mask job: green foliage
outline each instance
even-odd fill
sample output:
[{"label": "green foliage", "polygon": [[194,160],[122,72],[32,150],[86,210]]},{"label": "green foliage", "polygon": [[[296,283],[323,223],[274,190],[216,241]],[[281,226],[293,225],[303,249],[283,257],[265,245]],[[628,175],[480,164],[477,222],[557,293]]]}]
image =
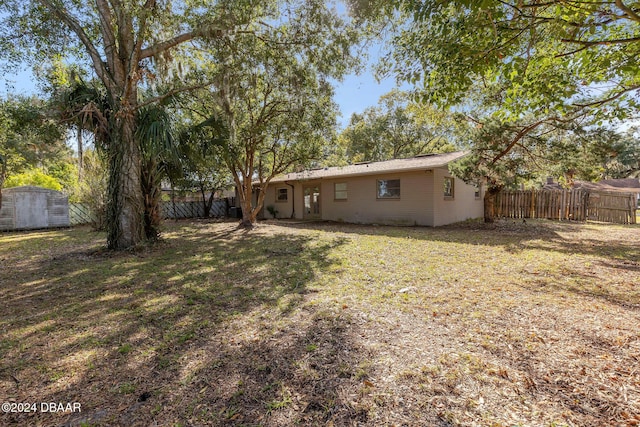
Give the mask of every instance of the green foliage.
[{"label": "green foliage", "polygon": [[467,90],[479,81],[490,83],[502,81],[505,85],[503,109],[516,113],[527,111],[540,115],[564,112],[587,105],[598,107],[606,104],[615,106],[615,110],[601,110],[601,114],[625,115],[637,104],[632,98],[620,96],[639,88],[636,57],[640,51],[640,20],[637,12],[622,3],[602,1],[567,3],[562,1],[518,0],[496,2],[473,0],[415,2],[399,0],[393,2],[409,19],[394,41],[395,49],[389,57],[388,65],[404,80],[423,83],[423,97],[435,102],[450,105],[464,103]]},{"label": "green foliage", "polygon": [[88,206],[95,221],[92,225],[95,230],[104,230],[106,226],[107,171],[104,158],[100,157],[98,153],[94,150],[87,150],[84,154],[84,167],[81,184],[80,202]]},{"label": "green foliage", "polygon": [[[66,61],[74,65],[80,75],[96,75],[101,96],[82,101],[69,114],[70,118],[81,112],[90,116],[97,143],[102,144],[108,153],[109,168],[108,245],[113,248],[128,248],[144,239],[150,213],[144,200],[156,198],[147,184],[157,182],[136,169],[146,161],[137,145],[145,114],[142,107],[161,102],[177,94],[202,89],[209,97],[203,96],[205,121],[213,114],[222,116],[230,136],[226,152],[228,167],[248,186],[254,173],[271,174],[316,155],[327,133],[331,133],[335,107],[331,101],[330,85],[323,76],[341,77],[355,61],[351,48],[358,34],[333,7],[320,0],[259,1],[255,0],[165,2],[92,2],[36,0],[26,1],[1,1],[0,57],[11,62],[28,61],[54,71],[49,82],[53,88],[75,81],[67,78],[58,65]],[[154,98],[138,96],[142,88],[150,90]],[[235,158],[246,167],[237,167]]]},{"label": "green foliage", "polygon": [[593,127],[588,121],[582,124],[571,122],[561,126],[556,123],[536,122],[532,119],[514,123],[505,123],[496,119],[486,121],[472,131],[473,143],[471,155],[450,166],[453,173],[469,182],[486,182],[490,188],[516,188],[522,185],[529,187],[540,187],[550,175],[567,186],[576,179],[591,181],[607,178],[624,178],[638,176],[640,169],[640,141],[634,129],[622,133],[610,129]]},{"label": "green foliage", "polygon": [[273,205],[270,205],[266,206],[266,208],[267,210],[273,218],[277,218],[277,216],[279,213],[279,211]]},{"label": "green foliage", "polygon": [[[575,179],[591,181],[596,181],[602,179],[611,179],[637,177],[640,172],[640,140],[633,129],[626,132],[618,132],[605,128],[585,129],[579,128],[558,137],[549,150],[549,158],[554,160],[547,163],[548,167],[540,171],[548,176],[559,178],[560,182],[570,183]],[[544,175],[538,179],[542,183]]]},{"label": "green foliage", "polygon": [[[255,16],[240,32],[224,34],[206,44],[205,58],[208,68],[205,76],[192,76],[214,82],[215,90],[199,92],[191,108],[198,112],[198,120],[194,121],[196,129],[211,128],[211,141],[217,140],[220,157],[230,172],[237,187],[241,189],[240,194],[245,224],[253,223],[262,206],[265,190],[273,177],[298,165],[304,165],[322,156],[323,149],[335,136],[337,105],[332,101],[333,90],[328,77],[338,78],[357,62],[350,49],[359,34],[344,18],[322,1],[315,1],[282,3],[272,8],[264,6],[250,9],[241,7],[234,11],[241,17],[247,14]],[[258,201],[252,205],[252,181],[258,181]]]},{"label": "green foliage", "polygon": [[[70,118],[78,111],[90,116],[96,142],[104,147],[108,154],[109,183],[108,188],[108,246],[112,248],[126,248],[140,243],[148,234],[149,212],[145,213],[147,196],[155,198],[154,194],[145,194],[141,166],[143,162],[136,137],[141,118],[139,88],[150,88],[157,97],[145,100],[145,104],[154,104],[176,92],[189,89],[184,87],[179,65],[170,60],[186,42],[219,37],[219,33],[232,30],[254,16],[237,17],[230,4],[194,2],[146,2],[142,4],[130,2],[93,2],[32,0],[0,2],[1,23],[0,36],[0,57],[10,62],[27,61],[36,68],[42,63],[44,69],[60,69],[50,63],[66,61],[87,74],[94,74],[99,84],[99,97],[79,101],[76,109],[71,110]],[[49,81],[54,88],[75,81],[55,74]],[[237,1],[238,5],[251,12],[251,2]],[[76,120],[74,125],[83,126]]]},{"label": "green foliage", "polygon": [[159,235],[159,228],[162,218],[160,207],[162,180],[168,176],[170,165],[177,162],[177,150],[174,123],[166,108],[162,105],[152,104],[140,110],[136,137],[141,154],[142,161],[141,172],[141,183],[145,197],[144,210],[145,234],[148,240],[155,240]]},{"label": "green foliage", "polygon": [[631,177],[640,178],[640,131],[637,127],[629,130],[621,135],[617,134],[621,138],[614,138],[611,145],[611,150],[605,153],[604,174],[605,178],[624,178]]},{"label": "green foliage", "polygon": [[[455,167],[457,173],[468,179],[485,179],[490,187],[509,186],[531,179],[542,170],[551,168],[590,177],[605,173],[594,157],[583,153],[592,151],[568,136],[578,127],[595,126],[614,118],[625,118],[637,114],[637,97],[632,96],[640,86],[637,57],[640,52],[640,17],[637,10],[620,2],[595,1],[579,2],[528,0],[512,0],[497,2],[477,0],[431,0],[423,2],[397,0],[393,2],[374,2],[373,10],[381,16],[392,17],[399,27],[392,37],[392,50],[386,57],[381,67],[386,73],[393,72],[399,79],[417,85],[417,96],[423,103],[456,108],[469,124],[469,145],[473,154]],[[364,7],[363,13],[370,17],[377,15]],[[588,166],[589,160],[597,163]]]},{"label": "green foliage", "polygon": [[22,173],[13,175],[6,179],[5,186],[7,188],[23,186],[36,186],[50,189],[58,191],[61,191],[63,187],[55,177],[48,175],[37,169],[32,169]]},{"label": "green foliage", "polygon": [[453,130],[456,126],[450,115],[432,108],[427,105],[421,105],[411,102],[408,93],[395,90],[381,97],[377,107],[369,107],[361,114],[353,114],[348,127],[341,133],[339,141],[344,148],[344,155],[348,162],[377,161],[408,157],[428,153],[438,153],[455,151]]},{"label": "green foliage", "polygon": [[6,186],[36,185],[57,190],[65,190],[70,193],[73,186],[69,179],[68,161],[70,157],[70,151],[64,141],[64,129],[55,122],[49,115],[48,105],[42,100],[35,97],[22,97],[18,96],[0,100],[0,157],[2,161],[0,172],[0,187]]},{"label": "green foliage", "polygon": [[79,202],[81,197],[81,185],[78,179],[78,168],[75,160],[70,158],[66,161],[57,163],[50,165],[47,170],[48,174],[57,180],[61,184],[63,192],[68,195],[70,202]]},{"label": "green foliage", "polygon": [[65,159],[69,152],[64,142],[64,133],[62,128],[51,118],[47,116],[47,104],[38,98],[12,97],[0,101],[0,154],[5,160],[8,174],[21,172],[34,167],[46,167],[51,164]]},{"label": "green foliage", "polygon": [[175,190],[182,191],[200,192],[203,204],[203,210],[207,216],[210,211],[216,191],[233,188],[233,179],[222,157],[222,150],[220,146],[226,136],[226,130],[222,124],[213,120],[200,126],[193,126],[187,125],[195,119],[190,115],[184,114],[181,121],[182,129],[179,133],[178,153],[179,157],[178,162],[170,165],[169,177]]}]

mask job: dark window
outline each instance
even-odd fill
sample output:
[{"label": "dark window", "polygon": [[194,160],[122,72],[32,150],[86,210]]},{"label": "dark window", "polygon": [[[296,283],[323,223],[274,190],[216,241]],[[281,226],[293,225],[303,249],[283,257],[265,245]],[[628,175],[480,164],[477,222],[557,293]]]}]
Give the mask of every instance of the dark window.
[{"label": "dark window", "polygon": [[279,202],[287,202],[288,200],[288,189],[286,188],[277,188],[276,191],[276,201]]},{"label": "dark window", "polygon": [[454,178],[450,177],[445,177],[444,180],[444,197],[447,198],[453,198],[454,196]]},{"label": "dark window", "polygon": [[392,180],[377,180],[377,199],[400,199],[400,179],[394,179]]}]

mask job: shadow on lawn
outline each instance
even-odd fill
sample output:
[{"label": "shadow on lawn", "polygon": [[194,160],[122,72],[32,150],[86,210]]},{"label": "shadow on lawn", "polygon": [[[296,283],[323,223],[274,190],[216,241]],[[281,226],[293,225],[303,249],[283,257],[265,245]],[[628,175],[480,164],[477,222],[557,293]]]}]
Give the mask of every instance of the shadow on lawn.
[{"label": "shadow on lawn", "polygon": [[[466,401],[457,396],[458,375],[479,365],[479,376],[495,366],[476,359],[485,347],[467,347],[467,335],[440,337],[444,349],[476,353],[443,359],[436,367],[442,371],[421,370],[427,358],[421,353],[439,345],[431,336],[439,322],[468,330],[479,327],[481,339],[492,337],[493,361],[514,371],[514,379],[499,369],[490,376],[490,384],[512,386],[517,378],[531,379],[531,386],[525,391],[541,401],[556,401],[558,392],[571,397],[561,404],[574,412],[576,392],[571,381],[550,383],[552,368],[533,371],[537,356],[546,362],[545,347],[529,334],[531,318],[512,312],[512,317],[497,316],[498,324],[440,316],[417,317],[408,312],[405,319],[414,332],[429,329],[424,339],[416,340],[415,376],[404,380],[406,388],[386,390],[384,384],[366,383],[382,376],[376,370],[388,341],[359,335],[374,328],[345,306],[331,307],[307,297],[318,286],[316,272],[333,267],[332,250],[345,244],[346,238],[333,234],[281,232],[277,230],[244,232],[225,225],[217,227],[196,223],[169,230],[163,243],[131,253],[106,253],[90,242],[80,250],[73,244],[50,253],[46,250],[10,254],[21,261],[22,272],[0,271],[0,299],[0,395],[21,402],[81,402],[82,413],[0,414],[1,425],[98,425],[102,426],[309,425],[390,424],[373,417],[394,414],[427,425],[451,425],[438,416],[440,402],[466,414]],[[495,240],[484,231],[345,226],[337,230],[331,225],[314,224],[294,227],[470,244],[517,245],[518,239],[544,240],[538,237],[503,231]],[[585,329],[583,340],[592,342],[584,351],[607,351],[617,343]],[[554,335],[556,310],[550,310],[538,332]],[[563,380],[581,375],[575,366],[562,360],[554,367],[563,369]],[[505,339],[504,330],[513,330],[516,339]],[[400,391],[405,403],[392,401]],[[485,384],[480,376],[470,389]],[[552,228],[548,237],[562,239]],[[413,399],[413,409],[400,406]],[[447,344],[458,339],[460,347]],[[380,348],[364,346],[378,342]],[[412,367],[399,366],[398,373]],[[0,258],[9,256],[0,249]]]},{"label": "shadow on lawn", "polygon": [[321,378],[331,382],[342,365],[341,358],[355,356],[341,319],[310,313],[314,321],[305,325],[293,325],[290,316],[301,303],[318,270],[330,266],[329,250],[344,243],[341,238],[318,241],[308,236],[285,234],[258,235],[226,227],[213,229],[205,226],[184,227],[154,247],[131,253],[107,253],[94,247],[53,256],[42,254],[18,273],[1,272],[3,307],[0,311],[0,394],[18,402],[81,402],[81,414],[26,413],[0,414],[2,425],[81,425],[151,425],[153,419],[161,425],[174,424],[170,420],[186,424],[223,424],[270,417],[275,410],[297,405],[297,418],[312,417],[330,418],[338,412],[353,412],[340,406],[336,388],[328,384],[320,391]]},{"label": "shadow on lawn", "polygon": [[[519,220],[504,219],[488,225],[478,221],[470,221],[438,227],[406,226],[389,226],[367,225],[332,222],[271,222],[274,224],[292,228],[345,233],[372,236],[383,236],[395,238],[408,238],[420,240],[448,242],[473,245],[505,247],[508,252],[518,253],[524,249],[538,249],[564,253],[603,256],[612,256],[633,262],[640,259],[640,250],[635,239],[630,239],[625,243],[615,240],[608,241],[591,239],[582,239],[578,242],[561,236],[560,232],[580,233],[586,223],[574,222],[565,222],[537,220],[524,223]],[[640,234],[640,226],[628,226],[630,232]],[[550,245],[537,244],[538,240]]]},{"label": "shadow on lawn", "polygon": [[[587,263],[582,259],[574,262],[568,258],[560,264],[548,265],[549,271],[543,272],[544,280],[534,274],[518,285],[537,291],[571,292],[584,297],[595,298],[627,308],[640,309],[640,293],[636,291],[637,280],[634,276],[640,271],[640,248],[634,235],[640,237],[640,227],[628,226],[629,237],[624,242],[607,235],[606,225],[602,225],[602,239],[584,237],[579,235],[589,225],[573,222],[536,221],[500,220],[493,224],[472,221],[441,227],[405,227],[346,224],[330,222],[316,222],[282,223],[284,227],[372,236],[407,239],[407,244],[411,244],[411,240],[452,243],[482,247],[487,246],[502,247],[507,253],[516,255],[526,250],[558,253],[570,256],[576,255],[592,257]],[[604,283],[613,277],[620,278],[620,283]],[[567,283],[567,277],[574,279]],[[616,229],[620,226],[611,225]]]}]

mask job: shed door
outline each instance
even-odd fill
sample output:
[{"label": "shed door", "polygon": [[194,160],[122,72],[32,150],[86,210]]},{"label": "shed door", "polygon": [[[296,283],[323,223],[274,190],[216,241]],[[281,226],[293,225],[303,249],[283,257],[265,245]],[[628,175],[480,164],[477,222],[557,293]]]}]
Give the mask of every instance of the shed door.
[{"label": "shed door", "polygon": [[39,228],[46,228],[48,225],[48,220],[47,197],[46,193],[36,192],[17,192],[15,195],[15,214],[16,228],[20,229]]}]

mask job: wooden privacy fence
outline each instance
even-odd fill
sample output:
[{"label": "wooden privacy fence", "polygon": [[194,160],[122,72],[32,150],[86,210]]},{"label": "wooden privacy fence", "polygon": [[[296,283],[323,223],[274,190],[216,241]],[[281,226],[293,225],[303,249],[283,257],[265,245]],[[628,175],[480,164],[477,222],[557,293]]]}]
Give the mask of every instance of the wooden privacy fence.
[{"label": "wooden privacy fence", "polygon": [[540,190],[502,191],[496,195],[495,206],[495,213],[496,217],[519,218],[535,218],[559,220],[575,220],[580,221],[589,220],[627,224],[636,224],[636,206],[635,195],[626,193],[609,193],[580,189],[571,190]]},{"label": "wooden privacy fence", "polygon": [[636,211],[637,203],[635,194],[625,193],[597,191],[599,192],[590,191],[588,205],[588,220],[616,223],[625,224],[636,224]]},{"label": "wooden privacy fence", "polygon": [[497,195],[495,204],[496,210],[496,216],[500,217],[517,218],[535,218],[561,220],[577,220],[582,221],[587,219],[587,203],[588,193],[584,190],[524,190],[522,191],[502,191]]}]

